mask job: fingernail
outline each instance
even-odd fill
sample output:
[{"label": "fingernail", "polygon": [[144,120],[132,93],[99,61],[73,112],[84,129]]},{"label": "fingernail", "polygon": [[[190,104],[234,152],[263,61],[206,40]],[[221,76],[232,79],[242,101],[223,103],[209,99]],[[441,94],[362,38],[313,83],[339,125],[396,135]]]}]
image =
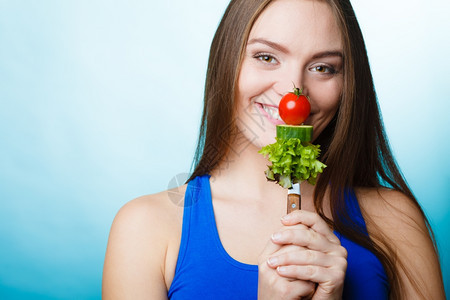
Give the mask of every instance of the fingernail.
[{"label": "fingernail", "polygon": [[278,268],[277,266],[277,271],[280,273],[285,273],[287,269],[285,269],[287,268],[283,266],[279,266]]},{"label": "fingernail", "polygon": [[267,263],[271,266],[273,266],[277,265],[278,259],[277,257],[270,257],[267,262],[269,262]]},{"label": "fingernail", "polygon": [[281,220],[286,221],[290,220],[291,218],[291,214],[288,214],[284,216],[281,218]]},{"label": "fingernail", "polygon": [[272,236],[272,240],[275,241],[279,241],[281,238],[281,233],[274,233]]}]

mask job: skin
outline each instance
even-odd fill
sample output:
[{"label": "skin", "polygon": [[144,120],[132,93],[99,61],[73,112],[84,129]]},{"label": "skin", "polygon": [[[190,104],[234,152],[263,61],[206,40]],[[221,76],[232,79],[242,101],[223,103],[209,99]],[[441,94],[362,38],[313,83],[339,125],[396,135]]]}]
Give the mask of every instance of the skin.
[{"label": "skin", "polygon": [[[342,47],[340,33],[330,10],[326,4],[318,1],[276,1],[267,8],[258,19],[251,30],[238,82],[238,104],[236,108],[237,118],[243,121],[237,123],[251,126],[251,130],[258,138],[254,145],[260,148],[273,142],[276,135],[275,127],[266,120],[259,117],[261,113],[257,106],[261,104],[271,105],[277,107],[282,96],[293,90],[293,85],[303,89],[304,94],[309,96],[311,100],[311,113],[305,124],[314,125],[314,139],[323,130],[330,121],[337,109],[343,82],[342,71]],[[241,128],[245,136],[248,132]],[[247,135],[248,140],[253,137]]]},{"label": "skin", "polygon": [[[292,90],[292,84],[304,88],[304,93],[311,98],[311,114],[305,123],[314,125],[315,138],[330,121],[337,110],[342,86],[342,47],[340,33],[330,9],[325,3],[309,1],[276,1],[269,6],[256,21],[250,33],[247,46],[238,81],[238,85],[236,118],[241,121],[238,125],[245,124],[246,128],[241,127],[241,132],[250,141],[254,132],[258,138],[253,141],[249,151],[249,156],[263,146],[273,142],[276,135],[274,124],[263,119],[254,117],[260,110],[259,105],[271,104],[277,107],[283,95]],[[259,299],[272,299],[276,298],[293,299],[314,293],[314,286],[311,282],[320,283],[313,299],[339,298],[342,293],[346,267],[346,251],[322,219],[316,218],[317,227],[324,230],[319,232],[298,220],[302,225],[287,227],[272,235],[272,241],[266,246],[259,261],[260,271],[259,284],[260,288]],[[277,268],[279,264],[266,263],[268,258],[296,265],[295,270],[291,266]],[[321,242],[309,244],[303,237],[314,236],[314,240]],[[312,279],[311,266],[318,270]],[[273,240],[277,233],[281,234],[281,240]],[[288,260],[291,256],[295,258],[304,257],[303,260]],[[281,245],[295,244],[287,249]],[[312,257],[317,257],[312,261],[304,260]],[[311,197],[308,204],[312,208]],[[250,177],[259,178],[256,174]]]},{"label": "skin", "polygon": [[[304,89],[305,94],[311,98],[311,115],[305,123],[314,125],[314,138],[325,128],[338,108],[342,84],[342,68],[340,33],[328,6],[319,1],[299,0],[277,0],[270,5],[257,20],[251,31],[238,81],[235,115],[241,136],[232,141],[232,149],[222,163],[211,174],[210,184],[217,227],[222,244],[229,255],[239,262],[259,265],[258,299],[298,299],[305,296],[314,299],[341,299],[346,266],[346,252],[333,232],[315,212],[312,198],[314,187],[302,182],[302,210],[281,219],[286,213],[286,191],[276,184],[268,183],[263,175],[268,162],[257,151],[264,145],[274,142],[275,126],[261,116],[257,102],[276,106],[283,95],[292,90],[293,84]],[[126,204],[118,213],[112,226],[105,258],[103,281],[103,299],[167,299],[167,292],[173,280],[180,243],[183,211],[182,202],[174,201],[173,192],[166,191],[157,194],[141,197]],[[368,218],[367,227],[369,232],[381,230],[418,281],[428,299],[444,299],[443,287],[439,285],[439,268],[424,222],[416,222],[419,213],[402,194],[386,190],[356,189],[362,211]],[[416,291],[407,283],[406,299],[418,299]],[[324,197],[325,214],[330,218],[329,199]],[[175,192],[183,196],[186,186],[182,186]],[[410,253],[411,246],[415,249],[414,254]],[[328,57],[322,53],[334,54]]]}]

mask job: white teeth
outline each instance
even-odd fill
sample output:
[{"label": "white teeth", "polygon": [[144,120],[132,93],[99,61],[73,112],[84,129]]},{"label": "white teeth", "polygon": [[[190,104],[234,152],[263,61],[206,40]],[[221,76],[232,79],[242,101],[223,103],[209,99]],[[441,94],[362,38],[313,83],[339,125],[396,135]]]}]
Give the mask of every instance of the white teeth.
[{"label": "white teeth", "polygon": [[262,105],[262,109],[263,108],[265,112],[267,112],[269,116],[273,119],[281,120],[279,114],[278,108],[276,107],[274,107]]}]

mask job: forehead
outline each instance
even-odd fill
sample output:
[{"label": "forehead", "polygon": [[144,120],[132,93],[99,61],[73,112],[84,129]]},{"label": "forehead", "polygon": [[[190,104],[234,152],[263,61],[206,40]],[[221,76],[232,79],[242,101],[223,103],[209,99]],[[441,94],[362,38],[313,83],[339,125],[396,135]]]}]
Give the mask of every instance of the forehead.
[{"label": "forehead", "polygon": [[306,47],[305,45],[316,48],[318,50],[331,48],[342,49],[341,33],[330,7],[325,1],[315,0],[275,0],[263,11],[254,24],[250,32],[249,39],[258,38],[264,38],[287,45]]}]

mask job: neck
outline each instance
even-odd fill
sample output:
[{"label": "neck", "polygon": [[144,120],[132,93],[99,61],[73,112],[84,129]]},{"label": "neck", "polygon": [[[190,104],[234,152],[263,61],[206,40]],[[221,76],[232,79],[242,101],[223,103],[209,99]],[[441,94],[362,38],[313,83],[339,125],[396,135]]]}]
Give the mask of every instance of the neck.
[{"label": "neck", "polygon": [[263,191],[270,188],[273,184],[267,181],[264,173],[269,163],[258,151],[257,147],[252,144],[238,152],[234,151],[232,146],[222,162],[216,167],[212,173],[214,179],[229,181],[234,186],[239,185],[239,187],[245,187],[244,191],[250,188],[256,191]]},{"label": "neck", "polygon": [[[287,194],[287,190],[281,187],[274,182],[267,181],[264,173],[270,163],[263,155],[257,152],[261,149],[251,143],[240,152],[231,150],[240,148],[231,148],[229,152],[220,164],[213,170],[211,179],[217,192],[226,197],[231,197],[238,194],[240,198],[246,199],[253,202],[269,201],[274,197],[279,198],[284,198]],[[314,187],[306,183],[302,183],[302,195],[311,198]]]}]

